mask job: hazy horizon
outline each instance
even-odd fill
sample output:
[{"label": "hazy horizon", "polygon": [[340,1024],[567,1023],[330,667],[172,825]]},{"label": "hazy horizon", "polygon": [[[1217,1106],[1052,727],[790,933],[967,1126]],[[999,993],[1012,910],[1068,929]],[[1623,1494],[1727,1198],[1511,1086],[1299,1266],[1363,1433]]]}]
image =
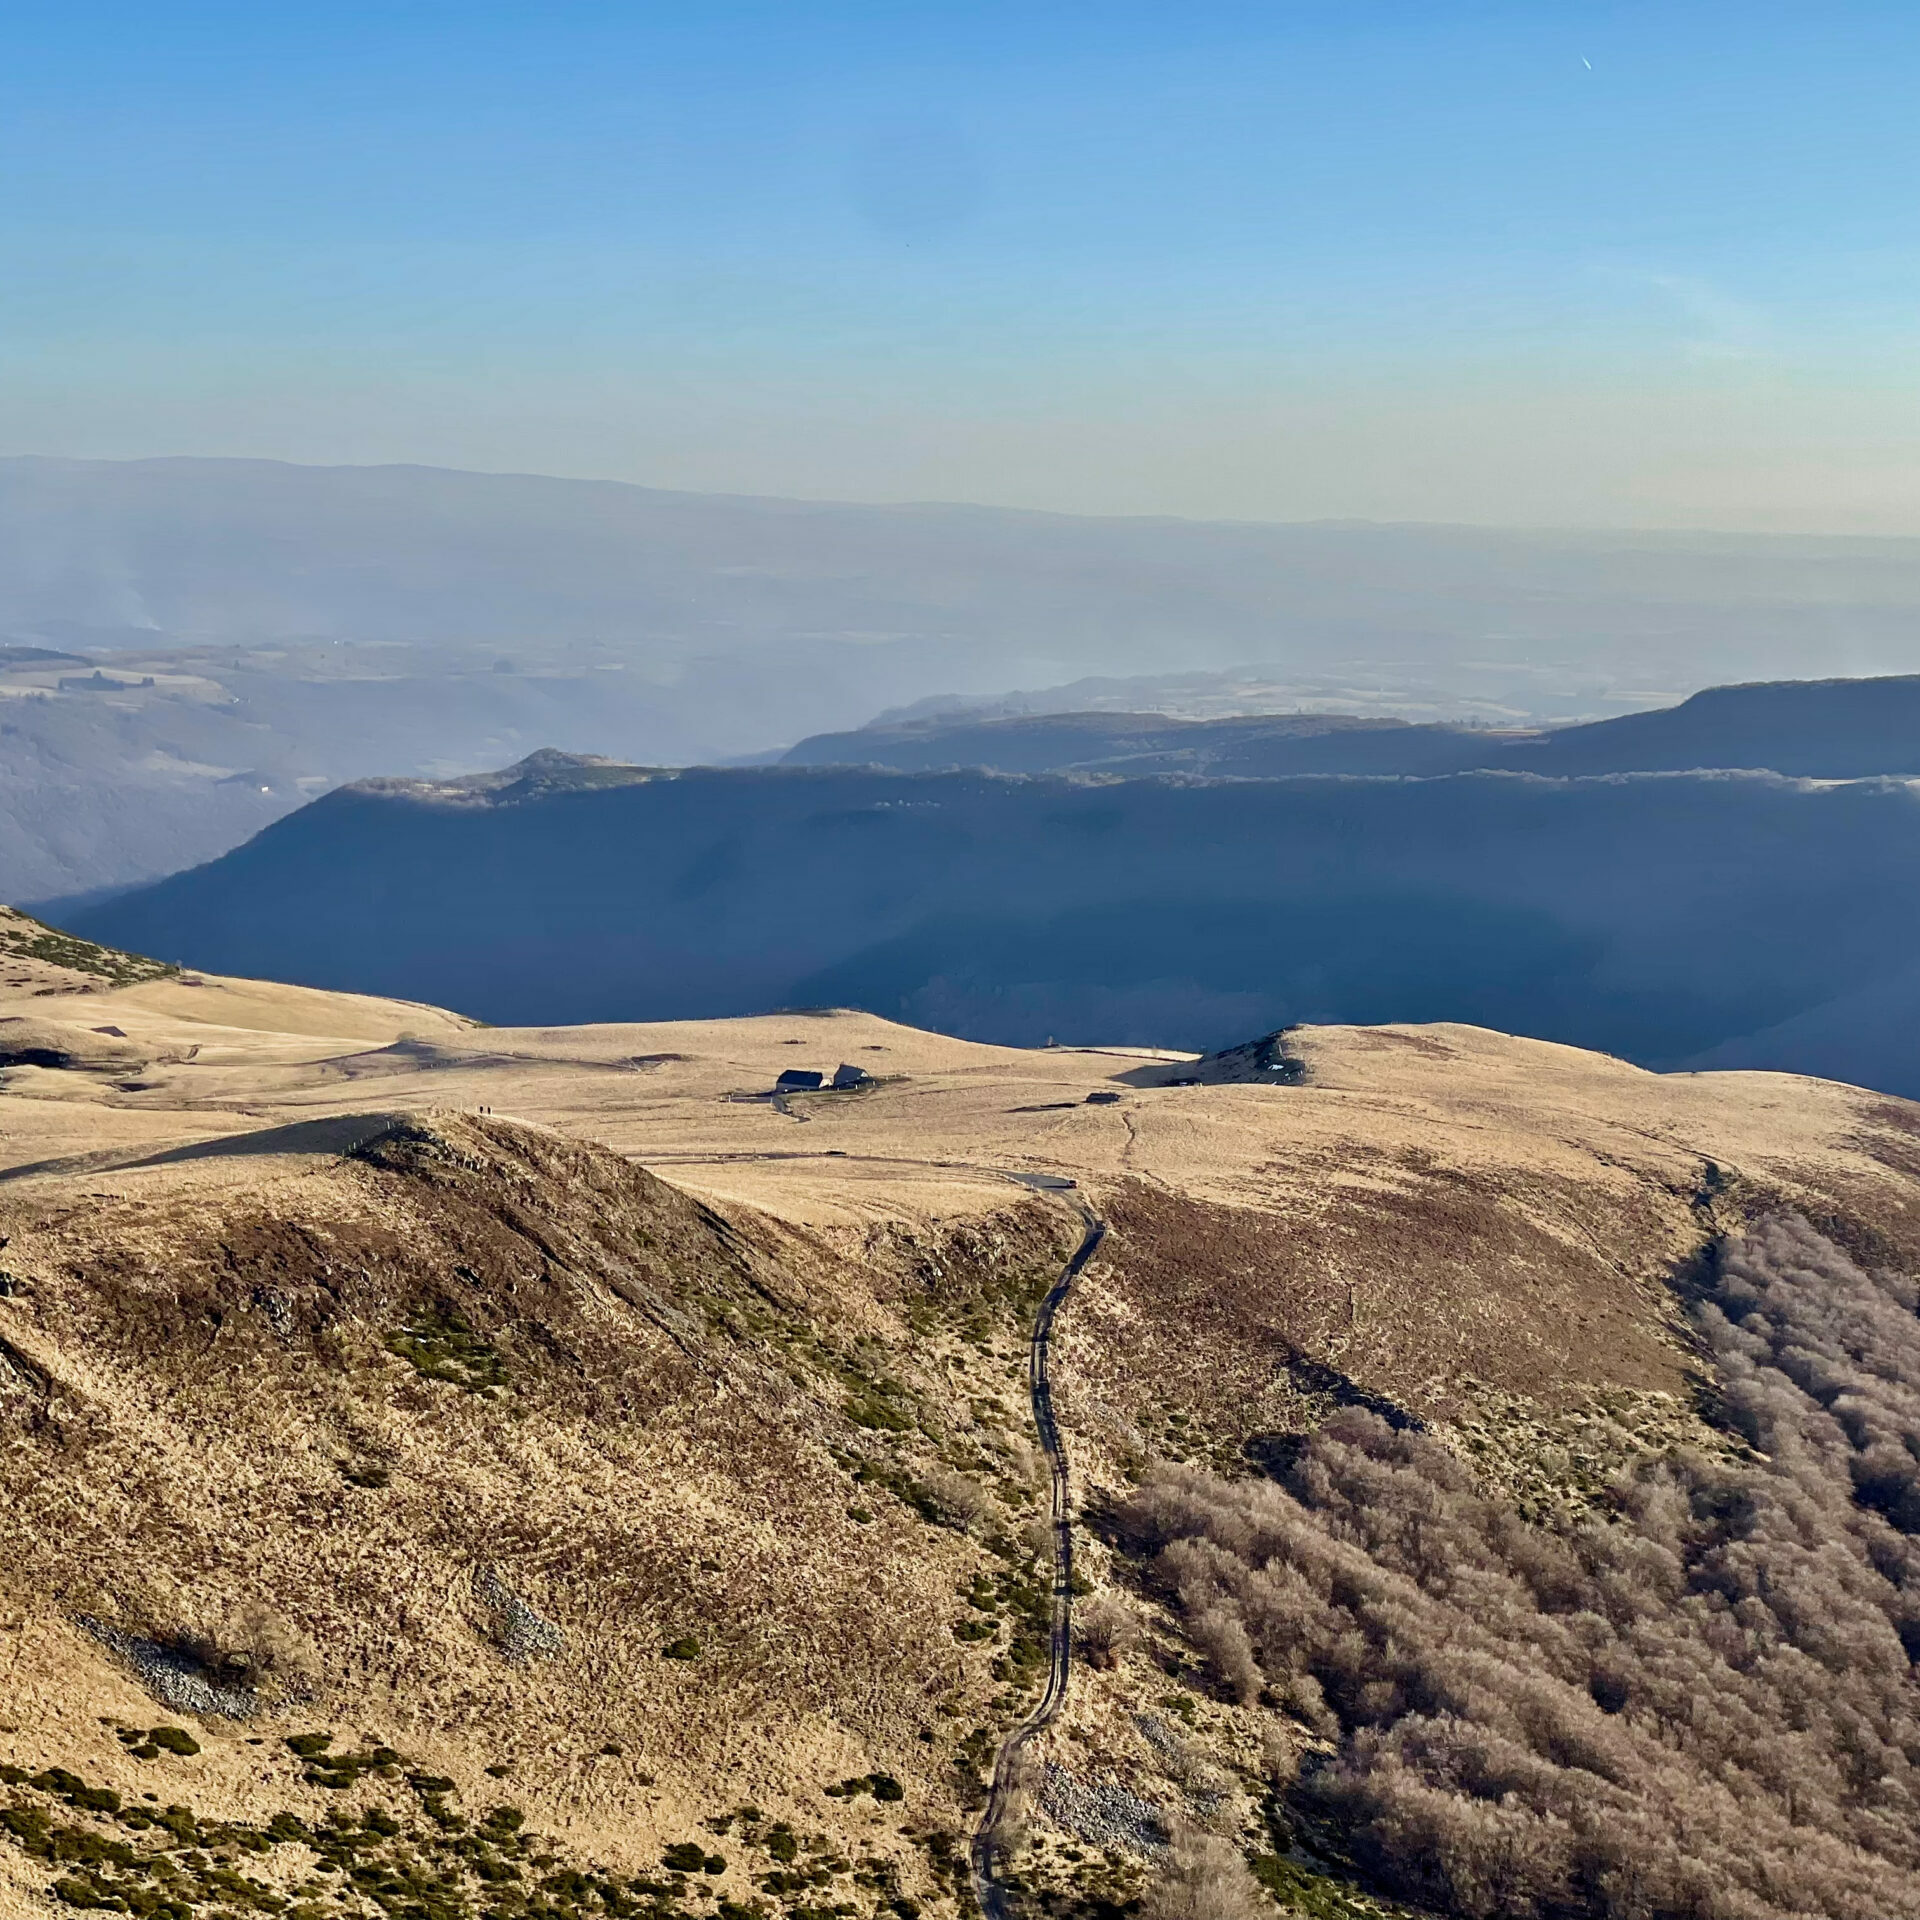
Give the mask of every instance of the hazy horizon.
[{"label": "hazy horizon", "polygon": [[118,456],[65,454],[24,447],[0,449],[0,463],[75,467],[232,466],[251,465],[313,472],[368,473],[393,472],[614,487],[690,500],[799,507],[954,510],[1073,521],[1136,521],[1237,529],[1374,529],[1550,537],[1643,538],[1656,542],[1722,539],[1754,546],[1829,543],[1836,545],[1920,545],[1920,519],[1911,533],[1674,523],[1666,524],[1374,517],[1356,514],[1249,516],[1171,512],[1103,512],[934,495],[885,498],[835,494],[786,493],[740,488],[670,486],[615,474],[553,471],[511,466],[459,465],[429,460],[321,460],[269,455],[162,452]]}]

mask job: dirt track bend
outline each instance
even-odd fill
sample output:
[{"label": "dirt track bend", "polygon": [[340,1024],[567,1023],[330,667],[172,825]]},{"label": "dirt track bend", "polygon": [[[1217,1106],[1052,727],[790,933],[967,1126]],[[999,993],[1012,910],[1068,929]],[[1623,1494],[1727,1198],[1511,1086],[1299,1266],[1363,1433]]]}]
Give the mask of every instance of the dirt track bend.
[{"label": "dirt track bend", "polygon": [[989,1797],[971,1843],[970,1866],[975,1895],[985,1920],[1008,1920],[997,1835],[1014,1793],[1017,1764],[1023,1748],[1054,1719],[1066,1694],[1071,1656],[1072,1520],[1067,1464],[1052,1404],[1048,1364],[1053,1321],[1077,1278],[1105,1238],[1106,1223],[1082,1205],[1083,1237],[1036,1314],[1029,1352],[1029,1387],[1034,1420],[1050,1472],[1054,1555],[1049,1676],[1041,1698],[1002,1743],[996,1755]]}]

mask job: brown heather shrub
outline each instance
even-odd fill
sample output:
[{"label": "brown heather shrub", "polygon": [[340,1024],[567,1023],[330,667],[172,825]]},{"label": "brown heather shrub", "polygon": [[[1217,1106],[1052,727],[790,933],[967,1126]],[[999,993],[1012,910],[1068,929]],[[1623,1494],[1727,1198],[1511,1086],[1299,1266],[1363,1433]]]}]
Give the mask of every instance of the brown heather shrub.
[{"label": "brown heather shrub", "polygon": [[1270,1920],[1275,1910],[1237,1850],[1221,1839],[1195,1834],[1177,1841],[1170,1859],[1147,1892],[1139,1911],[1139,1920]]},{"label": "brown heather shrub", "polygon": [[1642,1463],[1615,1486],[1616,1519],[1549,1531],[1482,1496],[1464,1466],[1429,1439],[1352,1410],[1316,1433],[1278,1485],[1231,1483],[1185,1469],[1157,1474],[1120,1516],[1232,1691],[1260,1684],[1336,1741],[1331,1759],[1304,1775],[1297,1793],[1344,1829],[1360,1861],[1395,1892],[1463,1915],[1608,1920],[1882,1920],[1920,1910],[1920,1614],[1920,1329],[1912,1280],[1861,1270],[1801,1220],[1776,1217],[1725,1247],[1693,1310],[1732,1424],[1766,1457],[1747,1467],[1685,1455]]},{"label": "brown heather shrub", "polygon": [[936,1465],[923,1473],[922,1482],[942,1520],[960,1531],[973,1532],[993,1513],[993,1501],[980,1483],[964,1474]]}]

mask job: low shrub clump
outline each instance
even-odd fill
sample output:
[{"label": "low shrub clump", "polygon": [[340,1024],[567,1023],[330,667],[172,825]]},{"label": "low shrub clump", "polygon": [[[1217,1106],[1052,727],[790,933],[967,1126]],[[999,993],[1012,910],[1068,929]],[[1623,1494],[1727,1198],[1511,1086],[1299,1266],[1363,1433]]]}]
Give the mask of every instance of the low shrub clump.
[{"label": "low shrub clump", "polygon": [[1266,1920],[1274,1910],[1240,1855],[1222,1840],[1208,1836],[1194,1836],[1180,1841],[1147,1893],[1139,1909],[1139,1920]]},{"label": "low shrub clump", "polygon": [[867,1794],[881,1802],[900,1802],[904,1796],[904,1790],[897,1778],[883,1773],[875,1773],[870,1775],[853,1777],[823,1789],[828,1798],[856,1798]]}]

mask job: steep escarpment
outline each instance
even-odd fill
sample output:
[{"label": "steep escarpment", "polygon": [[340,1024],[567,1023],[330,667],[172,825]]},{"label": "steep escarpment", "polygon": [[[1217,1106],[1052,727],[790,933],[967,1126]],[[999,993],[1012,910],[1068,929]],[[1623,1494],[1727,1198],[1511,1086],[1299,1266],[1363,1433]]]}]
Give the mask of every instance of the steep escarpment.
[{"label": "steep escarpment", "polygon": [[[1897,1011],[1910,998],[1920,899],[1912,878],[1920,799],[1900,780],[1820,786],[1764,774],[1671,774],[1559,780],[1496,772],[1434,779],[1090,780],[794,767],[656,775],[592,766],[568,780],[523,776],[487,783],[375,783],[330,794],[220,861],[79,914],[85,934],[214,969],[429,1000],[496,1022],[709,1018],[784,1006],[853,1006],[981,1041],[1215,1047],[1293,1022],[1475,1022],[1675,1067],[1716,1048],[1715,1065],[1768,1064],[1743,1041],[1837,1009],[1799,1032],[1795,1066],[1920,1091]],[[1860,1040],[1852,995],[1881,1045],[1822,1055],[1808,1033]]]}]

